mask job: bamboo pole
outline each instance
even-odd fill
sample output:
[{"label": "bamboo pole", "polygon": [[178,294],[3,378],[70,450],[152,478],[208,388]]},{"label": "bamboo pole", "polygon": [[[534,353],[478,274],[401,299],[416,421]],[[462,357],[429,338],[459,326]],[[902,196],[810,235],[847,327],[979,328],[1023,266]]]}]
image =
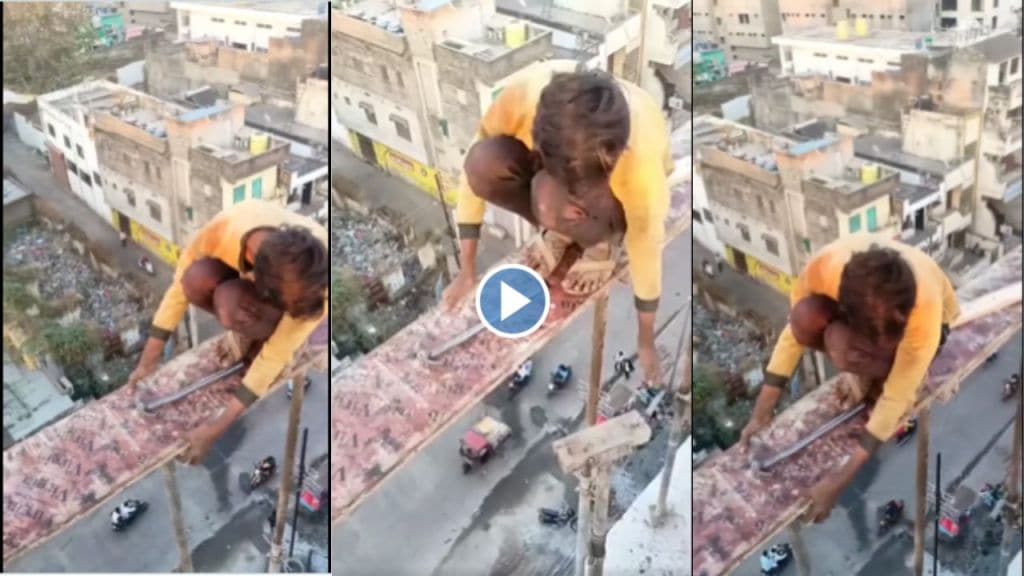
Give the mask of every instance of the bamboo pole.
[{"label": "bamboo pole", "polygon": [[283,561],[283,542],[284,530],[287,520],[288,502],[291,495],[295,462],[295,455],[301,411],[304,396],[306,371],[304,368],[293,375],[292,386],[292,400],[290,408],[285,450],[285,457],[281,469],[281,484],[278,494],[277,512],[276,519],[269,556],[268,573],[280,573]]},{"label": "bamboo pole", "polygon": [[[922,576],[924,567],[923,561],[925,528],[927,508],[927,474],[930,427],[930,409],[927,405],[918,412],[917,443],[916,488],[916,505],[914,535],[913,572],[915,576]],[[936,509],[936,514],[940,513]]]},{"label": "bamboo pole", "polygon": [[793,551],[798,571],[801,576],[810,576],[810,564],[808,552],[802,537],[802,522],[798,520],[790,525],[789,528],[793,542]]},{"label": "bamboo pole", "polygon": [[[676,412],[672,421],[664,467],[662,473],[655,513],[654,521],[656,525],[663,520],[667,510],[666,502],[672,475],[676,453],[684,438],[684,421],[687,417],[682,403],[676,400],[683,395],[674,392],[676,370],[681,368],[682,378],[679,387],[680,391],[685,390],[688,395],[692,376],[691,369],[692,347],[690,313],[692,299],[686,304],[682,318],[684,322],[668,383],[669,400],[677,403]],[[685,348],[686,354],[681,354]]]},{"label": "bamboo pole", "polygon": [[187,541],[181,508],[181,499],[177,484],[175,463],[172,459],[163,466],[165,485],[168,495],[172,523],[175,539],[179,554],[179,561],[178,572],[193,573],[193,568],[191,556]]},{"label": "bamboo pole", "polygon": [[[1015,536],[1019,534],[1021,515],[1021,495],[1019,491],[1021,480],[1022,452],[1022,435],[1024,431],[1024,404],[1019,396],[1017,400],[1017,409],[1014,427],[1010,460],[1010,467],[1007,477],[1006,499],[1003,512],[1004,528],[1000,562],[1000,574],[1007,574],[1013,557]],[[1018,390],[1017,394],[1022,395],[1024,391]],[[1024,364],[1020,370],[1024,373]]]}]

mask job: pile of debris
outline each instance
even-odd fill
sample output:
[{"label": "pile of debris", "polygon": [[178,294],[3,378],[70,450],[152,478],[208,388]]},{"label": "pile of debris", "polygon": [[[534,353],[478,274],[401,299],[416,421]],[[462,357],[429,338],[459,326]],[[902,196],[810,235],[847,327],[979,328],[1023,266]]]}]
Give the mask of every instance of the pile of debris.
[{"label": "pile of debris", "polygon": [[92,266],[85,255],[85,246],[76,246],[70,236],[39,226],[20,227],[5,247],[4,262],[6,269],[20,269],[38,272],[37,277],[39,297],[46,302],[56,302],[70,298],[79,299],[79,308],[82,318],[94,321],[108,331],[118,331],[124,322],[140,316],[144,308],[142,300],[127,284],[114,278],[110,278]]},{"label": "pile of debris", "polygon": [[713,364],[728,374],[740,374],[752,366],[765,366],[772,346],[769,338],[752,319],[745,318],[720,307],[710,311],[698,299],[694,304],[693,327],[693,345],[702,364]]},{"label": "pile of debris", "polygon": [[372,214],[361,214],[353,210],[334,206],[331,211],[331,258],[334,266],[353,269],[362,277],[376,277],[400,266],[403,261],[416,253],[407,247],[399,231],[387,221]]}]

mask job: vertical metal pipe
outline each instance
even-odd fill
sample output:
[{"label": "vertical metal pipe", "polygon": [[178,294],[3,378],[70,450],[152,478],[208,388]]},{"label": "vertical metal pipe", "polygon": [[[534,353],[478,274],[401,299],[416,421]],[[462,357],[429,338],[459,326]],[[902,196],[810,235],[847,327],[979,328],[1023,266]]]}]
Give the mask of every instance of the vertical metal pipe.
[{"label": "vertical metal pipe", "polygon": [[918,412],[916,468],[915,513],[913,563],[913,576],[923,576],[923,560],[925,527],[927,507],[927,470],[930,428],[930,407],[926,406]]},{"label": "vertical metal pipe", "polygon": [[173,529],[179,556],[179,564],[178,571],[184,573],[193,573],[193,568],[191,556],[187,541],[182,515],[180,493],[177,485],[175,463],[172,459],[163,466],[165,485],[168,495]]},{"label": "vertical metal pipe", "polygon": [[933,557],[933,576],[938,576],[938,557],[939,535],[939,522],[942,508],[941,503],[941,452],[938,452],[936,456],[935,483],[935,503],[934,534]]},{"label": "vertical metal pipe", "polygon": [[305,465],[306,451],[308,439],[308,428],[304,428],[303,432],[299,463],[299,476],[295,491],[295,498],[293,518],[293,528],[291,536],[288,556],[292,557],[294,553],[295,540],[298,529],[299,509],[301,493],[303,485],[305,473]]},{"label": "vertical metal pipe", "polygon": [[301,409],[304,396],[304,380],[306,376],[305,369],[298,374],[293,374],[293,385],[292,402],[290,408],[285,450],[285,457],[281,468],[282,472],[281,485],[278,495],[277,514],[271,545],[268,573],[280,573],[283,561],[283,550],[282,546],[284,530],[287,519],[287,504],[291,494],[299,423],[301,418]]},{"label": "vertical metal pipe", "polygon": [[[672,475],[676,453],[683,440],[685,415],[681,405],[677,405],[675,416],[672,421],[664,467],[662,473],[654,519],[656,524],[662,520],[667,511],[666,501]],[[674,388],[676,371],[681,365],[682,371],[682,381],[679,387],[684,389],[691,380],[692,376],[692,341],[690,337],[691,327],[691,299],[687,303],[681,316],[684,323],[668,383],[668,389],[669,401],[676,401]],[[681,355],[684,348],[687,352],[686,356]]]}]

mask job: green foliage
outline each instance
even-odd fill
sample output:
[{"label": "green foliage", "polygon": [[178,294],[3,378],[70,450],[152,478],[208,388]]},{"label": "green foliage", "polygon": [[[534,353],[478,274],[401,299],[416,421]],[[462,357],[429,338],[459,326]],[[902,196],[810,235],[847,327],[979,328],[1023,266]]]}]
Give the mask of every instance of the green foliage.
[{"label": "green foliage", "polygon": [[91,23],[91,15],[87,6],[79,3],[34,2],[20,3],[3,2],[4,31],[3,36],[3,74],[4,86],[15,91],[33,94],[41,94],[78,83],[87,69],[96,35]]},{"label": "green foliage", "polygon": [[3,281],[3,307],[6,312],[16,313],[20,314],[31,308],[35,301],[23,282],[5,275]]},{"label": "green foliage", "polygon": [[95,330],[85,325],[78,323],[66,327],[54,322],[49,322],[43,326],[38,335],[38,340],[44,351],[50,354],[66,369],[84,365],[89,356],[101,350],[103,346],[102,338]]}]

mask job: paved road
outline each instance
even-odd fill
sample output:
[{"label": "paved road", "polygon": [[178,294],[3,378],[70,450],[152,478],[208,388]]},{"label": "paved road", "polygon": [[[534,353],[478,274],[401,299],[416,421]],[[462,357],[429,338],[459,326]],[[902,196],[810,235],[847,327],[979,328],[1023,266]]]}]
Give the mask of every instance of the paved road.
[{"label": "paved road", "polygon": [[[816,575],[835,576],[858,573],[902,575],[905,556],[899,544],[888,544],[877,536],[875,521],[876,509],[890,499],[904,499],[908,511],[915,510],[915,443],[911,441],[902,446],[886,445],[864,468],[851,487],[843,494],[837,507],[825,524],[804,531],[806,545],[811,552],[812,569]],[[1002,381],[1021,365],[1021,336],[1019,332],[1002,350],[993,362],[982,366],[964,383],[960,393],[947,405],[934,407],[932,412],[930,446],[933,466],[935,452],[941,452],[943,461],[942,484],[947,490],[953,482],[966,477],[966,484],[977,489],[984,482],[993,482],[1005,474],[1008,437],[1007,428],[1013,424],[1014,404],[1000,400]],[[752,558],[739,569],[738,574],[756,574],[756,558]],[[1003,455],[986,459],[983,455],[1001,450]],[[935,477],[932,466],[929,478]],[[880,570],[883,566],[893,571]]]},{"label": "paved road", "polygon": [[[525,531],[536,528],[535,507],[560,501],[570,490],[558,475],[553,455],[543,447],[550,442],[553,425],[569,425],[578,418],[583,406],[583,382],[587,382],[592,318],[588,311],[534,357],[535,371],[534,381],[510,403],[503,388],[460,419],[383,484],[353,515],[331,532],[333,573],[344,576],[410,576],[429,575],[443,560],[454,566],[468,559],[482,562],[466,574],[482,574],[485,566],[493,564],[501,542],[484,546],[480,557],[474,536],[487,531],[490,519],[509,508],[530,511],[530,522],[521,526]],[[460,435],[485,413],[497,414],[514,429],[514,438],[503,448],[502,455],[468,476],[461,474],[457,448]],[[631,290],[625,283],[613,289],[610,300],[604,374],[610,374],[612,359],[617,349],[635,350],[635,315]],[[661,320],[680,307],[690,295],[690,239],[688,233],[671,244],[666,252],[666,284],[659,313]],[[574,366],[576,388],[548,398],[546,394],[547,375],[562,361]],[[463,572],[445,567],[436,573],[457,576]],[[671,332],[666,331],[666,340],[672,341]],[[516,534],[507,539],[514,545]],[[458,552],[450,552],[458,544]]]},{"label": "paved road", "polygon": [[[279,478],[251,495],[244,494],[239,487],[239,476],[250,472],[254,463],[268,454],[283,462],[289,400],[281,389],[250,410],[216,445],[212,453],[202,465],[195,467],[178,465],[177,473],[188,540],[196,572],[265,572],[268,547],[263,535],[272,492],[279,484]],[[119,498],[86,516],[49,542],[13,564],[3,566],[5,571],[26,572],[171,572],[180,562],[173,534],[162,472],[157,470],[125,490]],[[325,373],[311,372],[312,383],[305,397],[301,425],[310,428],[307,455],[311,463],[326,458],[328,449],[328,387]],[[122,534],[110,531],[109,516],[115,503],[128,498],[138,498],[150,503],[150,509]],[[326,530],[313,531],[321,554],[326,552]],[[296,553],[305,559],[307,545],[301,541],[304,531],[300,527],[300,542],[296,547]]]}]

